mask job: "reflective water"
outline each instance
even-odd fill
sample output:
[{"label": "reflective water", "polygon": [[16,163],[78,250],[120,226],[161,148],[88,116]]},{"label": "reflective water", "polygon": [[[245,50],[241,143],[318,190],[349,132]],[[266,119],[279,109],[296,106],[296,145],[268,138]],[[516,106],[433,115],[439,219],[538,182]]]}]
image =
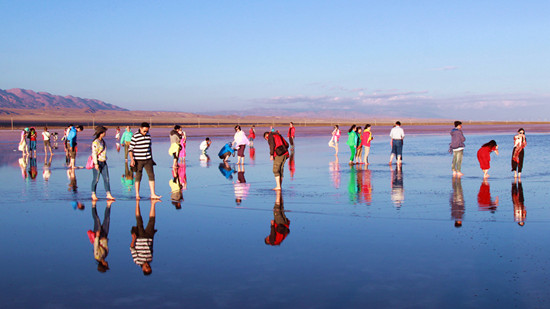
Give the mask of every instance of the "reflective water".
[{"label": "reflective water", "polygon": [[[311,129],[301,137],[306,129],[298,127],[295,152],[285,167],[284,189],[280,197],[271,188],[275,186],[266,141],[257,138],[253,156],[247,148],[245,167],[220,164],[217,153],[224,143],[232,139],[231,129],[188,129],[186,166],[173,173],[168,152],[168,130],[152,128],[157,192],[164,196],[161,202],[153,203],[147,198],[136,204],[131,179],[125,177],[124,151],[117,152],[112,138],[108,139],[108,161],[112,192],[117,199],[106,212],[107,201],[102,199],[96,203],[97,218],[104,227],[108,221],[108,270],[100,273],[87,232],[94,229],[94,211],[90,197],[91,171],[79,168],[73,174],[64,167],[64,155],[59,148],[50,163],[46,162],[39,142],[38,160],[20,160],[12,135],[3,135],[0,173],[3,178],[0,223],[2,238],[0,296],[6,307],[260,307],[323,308],[344,307],[495,307],[546,307],[549,301],[550,249],[546,238],[550,231],[547,147],[550,135],[542,133],[528,135],[522,183],[515,183],[509,169],[513,134],[468,134],[463,165],[464,178],[453,180],[450,173],[451,157],[447,152],[449,140],[447,129],[441,134],[408,134],[404,147],[404,163],[401,169],[389,165],[389,129],[374,134],[369,167],[348,165],[349,150],[342,140],[338,162],[328,144],[331,128]],[[155,218],[151,274],[147,277],[131,257],[132,227],[136,225],[136,209],[141,213],[146,228],[153,206]],[[483,182],[475,154],[479,146],[491,139],[498,142],[502,154],[492,157],[489,181]],[[77,165],[83,166],[89,153],[89,129],[80,134]],[[200,160],[199,144],[207,134],[214,139],[207,162]],[[181,204],[171,202],[171,185],[183,183]],[[104,197],[103,181],[99,181],[98,196]],[[141,196],[149,195],[149,189],[144,180]]]}]

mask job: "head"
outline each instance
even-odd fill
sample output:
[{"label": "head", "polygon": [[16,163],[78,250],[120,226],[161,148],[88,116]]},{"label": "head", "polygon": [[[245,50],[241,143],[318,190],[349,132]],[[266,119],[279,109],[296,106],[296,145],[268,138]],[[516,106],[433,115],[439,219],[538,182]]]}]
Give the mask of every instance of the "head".
[{"label": "head", "polygon": [[145,135],[145,134],[149,132],[150,126],[151,125],[147,122],[142,122],[144,123],[141,123],[139,130],[141,134]]},{"label": "head", "polygon": [[271,133],[267,132],[264,132],[263,136],[265,140],[268,140],[269,134]]},{"label": "head", "polygon": [[181,128],[181,126],[179,125],[175,125],[174,128],[174,130],[179,131]]},{"label": "head", "polygon": [[401,122],[400,121],[396,121],[395,124],[397,126],[401,126]]},{"label": "head", "polygon": [[236,198],[236,200],[235,201],[237,206],[239,206],[241,204],[242,200],[241,198]]},{"label": "head", "polygon": [[482,145],[482,147],[490,147],[492,148],[497,146],[497,144],[495,140],[493,140],[489,141],[489,142]]},{"label": "head", "polygon": [[357,127],[356,128],[356,132],[360,133],[362,130],[363,129],[359,126]]},{"label": "head", "polygon": [[519,128],[517,132],[520,134],[525,134],[525,130],[522,128],[520,128],[520,130]]},{"label": "head", "polygon": [[236,132],[241,131],[241,129],[240,125],[236,125],[234,128]]},{"label": "head", "polygon": [[48,127],[44,127],[44,131],[48,131]]},{"label": "head", "polygon": [[117,126],[116,130],[120,130],[120,128],[121,127]]},{"label": "head", "polygon": [[357,125],[353,124],[348,131],[348,133],[349,133],[355,130],[356,126]]},{"label": "head", "polygon": [[144,262],[146,263],[142,264],[141,268],[143,272],[144,275],[147,276],[151,274],[152,272],[151,266],[150,266],[149,262]]},{"label": "head", "polygon": [[103,259],[101,260],[99,260],[98,263],[97,268],[98,272],[104,273],[108,270],[109,270],[108,262]]},{"label": "head", "polygon": [[518,225],[522,227],[524,226],[525,222],[523,221],[519,222],[518,221]]},{"label": "head", "polygon": [[462,122],[460,121],[455,121],[454,123],[454,127],[457,128],[459,128],[459,130],[462,126]]},{"label": "head", "polygon": [[334,125],[335,130],[336,129],[339,129],[339,125]]},{"label": "head", "polygon": [[126,131],[130,132],[131,131],[131,127],[130,126],[126,126]]},{"label": "head", "polygon": [[369,130],[371,126],[371,124],[366,124],[365,126],[365,130]]},{"label": "head", "polygon": [[456,220],[454,224],[455,228],[459,228],[462,227],[462,221],[460,220]]},{"label": "head", "polygon": [[79,132],[83,131],[84,127],[82,125],[78,125],[76,128],[77,131]]},{"label": "head", "polygon": [[210,138],[208,137],[207,136],[205,140],[208,142],[210,142]]},{"label": "head", "polygon": [[293,127],[293,122],[290,122],[289,125],[289,127]]},{"label": "head", "polygon": [[106,135],[107,128],[105,127],[100,125],[95,128],[95,134],[94,132],[95,139],[102,138]]}]

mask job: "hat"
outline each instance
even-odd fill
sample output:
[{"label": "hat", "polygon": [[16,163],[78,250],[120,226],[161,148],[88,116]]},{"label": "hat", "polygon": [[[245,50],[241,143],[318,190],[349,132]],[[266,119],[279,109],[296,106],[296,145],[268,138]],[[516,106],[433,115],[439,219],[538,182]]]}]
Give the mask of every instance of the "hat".
[{"label": "hat", "polygon": [[107,130],[107,128],[103,126],[98,126],[95,128],[95,132],[94,134],[96,137],[100,135],[102,133],[106,132]]}]

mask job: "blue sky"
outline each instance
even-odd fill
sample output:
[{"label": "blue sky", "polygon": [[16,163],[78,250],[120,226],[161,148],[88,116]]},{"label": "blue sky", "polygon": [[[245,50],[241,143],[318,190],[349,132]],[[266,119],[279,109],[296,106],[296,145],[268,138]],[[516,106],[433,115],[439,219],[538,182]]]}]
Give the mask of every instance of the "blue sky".
[{"label": "blue sky", "polygon": [[0,89],[21,88],[102,100],[125,108],[143,110],[170,110],[187,112],[282,113],[303,112],[334,115],[361,114],[377,116],[454,118],[469,120],[550,120],[550,1],[172,1],[0,1],[2,15],[0,37]]}]

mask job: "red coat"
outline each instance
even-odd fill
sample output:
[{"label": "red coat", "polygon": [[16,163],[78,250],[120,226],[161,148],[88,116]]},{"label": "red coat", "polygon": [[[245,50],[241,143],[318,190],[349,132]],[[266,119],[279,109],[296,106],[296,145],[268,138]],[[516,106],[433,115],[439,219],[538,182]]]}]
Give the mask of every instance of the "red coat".
[{"label": "red coat", "polygon": [[482,147],[478,150],[477,155],[478,160],[480,164],[480,168],[483,170],[488,170],[490,167],[490,153],[494,151],[497,147],[489,147],[485,146],[487,147]]}]

